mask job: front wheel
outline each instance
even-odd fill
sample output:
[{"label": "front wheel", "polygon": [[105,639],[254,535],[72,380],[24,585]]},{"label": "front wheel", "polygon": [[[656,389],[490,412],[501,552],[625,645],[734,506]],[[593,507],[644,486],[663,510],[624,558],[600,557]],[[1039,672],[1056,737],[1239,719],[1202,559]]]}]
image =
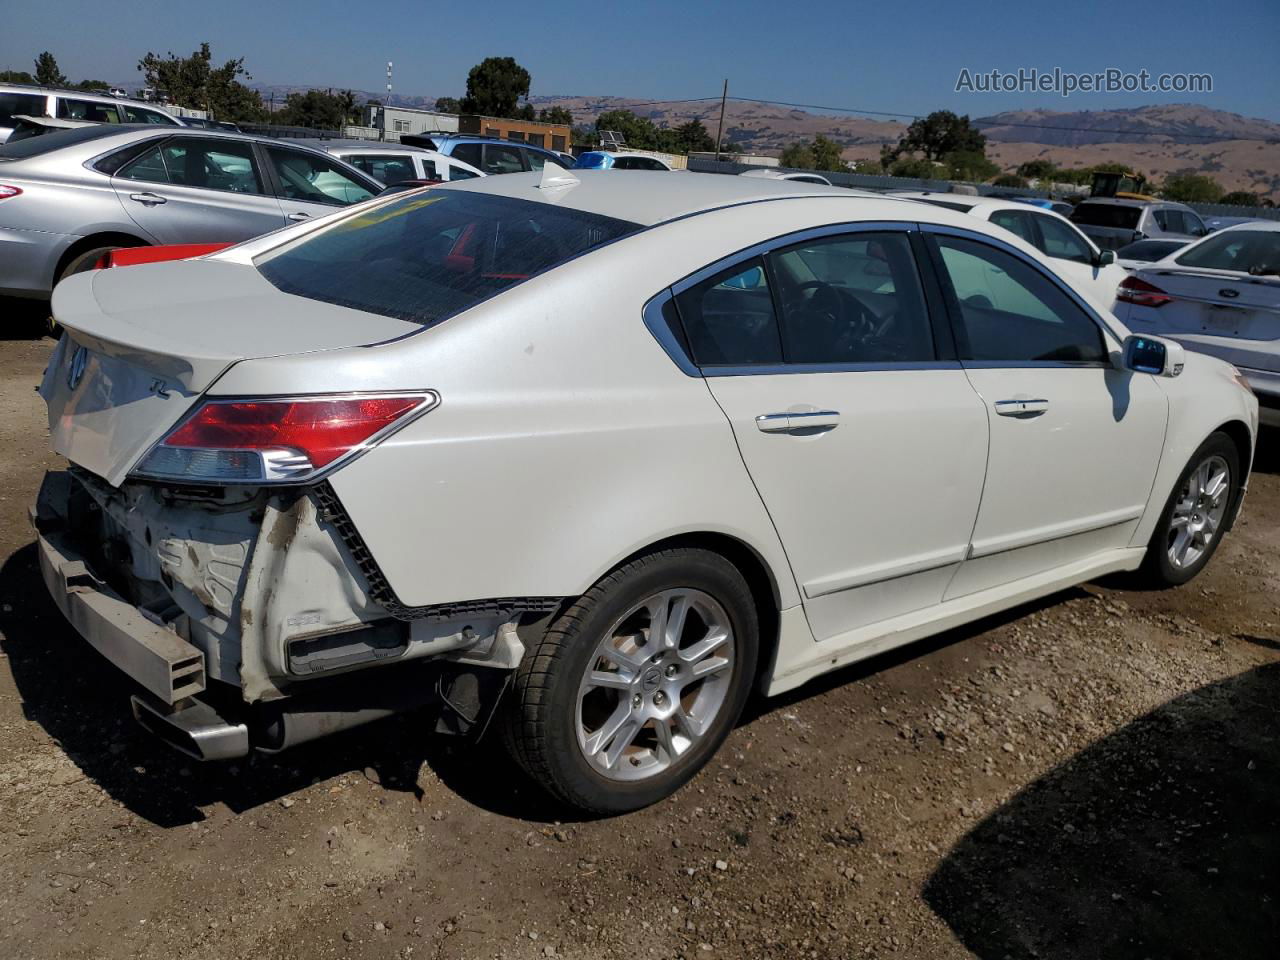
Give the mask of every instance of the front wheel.
[{"label": "front wheel", "polygon": [[1175,586],[1188,582],[1202,570],[1218,547],[1223,535],[1228,512],[1235,501],[1242,478],[1238,451],[1231,439],[1223,433],[1213,433],[1195,452],[1171,493],[1149,545],[1144,567],[1148,580],[1160,586]]},{"label": "front wheel", "polygon": [[756,609],[749,587],[738,569],[714,552],[696,548],[675,548],[640,557],[607,575],[556,620],[530,648],[516,673],[512,699],[506,706],[505,734],[512,755],[541,785],[566,802],[592,813],[618,813],[637,809],[667,797],[695,775],[721,745],[742,711],[755,673],[758,645]]}]

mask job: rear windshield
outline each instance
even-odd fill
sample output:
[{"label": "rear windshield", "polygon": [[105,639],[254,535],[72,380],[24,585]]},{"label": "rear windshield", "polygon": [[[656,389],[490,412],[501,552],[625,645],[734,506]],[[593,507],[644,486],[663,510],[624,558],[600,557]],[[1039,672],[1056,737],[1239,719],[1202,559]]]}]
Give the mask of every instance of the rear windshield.
[{"label": "rear windshield", "polygon": [[1151,262],[1162,259],[1187,243],[1181,242],[1171,242],[1159,240],[1142,240],[1126,245],[1116,252],[1117,258],[1136,261]]},{"label": "rear windshield", "polygon": [[120,134],[123,129],[118,125],[101,124],[62,130],[15,143],[0,145],[0,158],[19,159],[40,155],[54,150],[92,140]]},{"label": "rear windshield", "polygon": [[1121,229],[1136,229],[1142,209],[1134,207],[1083,202],[1071,212],[1070,219],[1078,224]]},{"label": "rear windshield", "polygon": [[1233,271],[1262,276],[1280,274],[1280,231],[1266,230],[1228,230],[1205,240],[1175,259],[1176,263],[1183,266]]},{"label": "rear windshield", "polygon": [[286,293],[426,325],[431,325],[589,250],[639,230],[638,224],[541,203],[457,190],[442,189],[412,194],[345,219],[329,228],[260,258],[255,264],[266,279]]},{"label": "rear windshield", "polygon": [[47,96],[40,94],[32,94],[8,91],[0,91],[0,124],[12,125],[14,115],[43,116],[46,111]]}]

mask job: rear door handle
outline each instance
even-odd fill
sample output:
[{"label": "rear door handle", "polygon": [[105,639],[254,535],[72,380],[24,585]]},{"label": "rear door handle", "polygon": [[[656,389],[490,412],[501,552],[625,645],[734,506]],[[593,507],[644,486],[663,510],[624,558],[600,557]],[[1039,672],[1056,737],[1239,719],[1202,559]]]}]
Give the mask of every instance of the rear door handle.
[{"label": "rear door handle", "polygon": [[1026,399],[1016,398],[993,403],[997,415],[1025,418],[1037,416],[1047,411],[1049,407],[1049,401],[1045,399]]},{"label": "rear door handle", "polygon": [[755,420],[758,429],[763,432],[772,433],[792,433],[834,429],[839,423],[840,412],[830,410],[774,413],[757,416]]},{"label": "rear door handle", "polygon": [[310,215],[302,212],[296,212],[288,215],[287,219],[294,222],[299,222],[310,219]]},{"label": "rear door handle", "polygon": [[150,192],[137,193],[130,194],[130,199],[148,206],[160,205],[167,202],[166,198]]}]

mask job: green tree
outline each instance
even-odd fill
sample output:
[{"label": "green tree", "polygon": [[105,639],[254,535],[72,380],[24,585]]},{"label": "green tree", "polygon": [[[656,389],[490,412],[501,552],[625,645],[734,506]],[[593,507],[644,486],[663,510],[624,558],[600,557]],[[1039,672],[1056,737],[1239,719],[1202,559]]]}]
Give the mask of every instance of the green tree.
[{"label": "green tree", "polygon": [[107,91],[111,88],[107,82],[99,80],[91,80],[85,79],[73,85],[74,89],[85,91]]},{"label": "green tree", "polygon": [[984,153],[987,138],[972,125],[967,115],[959,116],[952,112],[943,110],[934,112],[913,122],[895,147],[890,150],[890,161],[906,153],[920,153],[928,160],[940,160],[946,155],[956,153]]},{"label": "green tree", "polygon": [[35,81],[41,85],[52,86],[65,86],[69,83],[68,78],[60,71],[56,59],[50,51],[43,51],[35,60]]},{"label": "green tree", "polygon": [[913,157],[900,157],[887,166],[887,171],[891,176],[924,179],[938,179],[943,172],[939,164],[923,158]]},{"label": "green tree", "polygon": [[1055,179],[1056,169],[1053,163],[1046,159],[1033,159],[1020,164],[1016,169],[1016,175],[1028,179]]},{"label": "green tree", "polygon": [[9,83],[20,83],[31,84],[35,83],[35,78],[29,73],[25,71],[4,70],[0,72],[0,82]]},{"label": "green tree", "polygon": [[468,75],[466,94],[461,103],[461,113],[508,118],[513,115],[520,100],[528,96],[531,82],[530,73],[510,57],[489,57],[472,68]]},{"label": "green tree", "polygon": [[451,114],[457,114],[461,112],[461,103],[458,98],[450,97],[442,97],[435,100],[434,108],[437,112]]},{"label": "green tree", "polygon": [[510,114],[511,118],[530,121],[536,121],[536,112],[532,104],[526,102],[517,107],[514,113]]},{"label": "green tree", "polygon": [[620,133],[628,146],[637,149],[655,149],[658,138],[658,131],[654,124],[647,118],[640,117],[630,110],[616,109],[601,113],[597,118],[595,125],[596,131],[614,131]]},{"label": "green tree", "polygon": [[1020,175],[1006,173],[995,178],[992,182],[994,186],[1006,187],[1023,189],[1029,186],[1027,179]]},{"label": "green tree", "polygon": [[943,155],[941,159],[947,170],[947,178],[955,180],[965,180],[984,181],[998,174],[1001,168],[986,158],[982,151],[958,150]]},{"label": "green tree", "polygon": [[274,114],[273,121],[284,125],[299,126],[320,129],[339,129],[348,121],[343,98],[320,90],[310,90],[303,93],[291,93],[287,95],[285,105]]},{"label": "green tree", "polygon": [[803,141],[786,145],[780,155],[779,162],[782,167],[800,169],[814,169],[814,158],[810,143]]},{"label": "green tree", "polygon": [[1233,191],[1223,195],[1217,202],[1229,205],[1256,207],[1260,206],[1259,198],[1257,194],[1246,191]]},{"label": "green tree", "polygon": [[574,146],[590,146],[596,144],[596,128],[586,125],[576,125],[571,128],[571,141]]},{"label": "green tree", "polygon": [[265,116],[260,94],[240,82],[240,78],[252,79],[243,66],[243,58],[229,60],[219,67],[213,67],[209,44],[204,42],[190,57],[180,58],[171,53],[163,58],[149,51],[137,65],[143,74],[147,85],[179,105],[208,110],[215,119],[236,122],[262,120]]},{"label": "green tree", "polygon": [[715,143],[714,139],[699,118],[695,118],[675,128],[674,132],[678,147],[677,152],[711,151],[715,149]]},{"label": "green tree", "polygon": [[838,172],[848,171],[848,165],[842,160],[840,144],[818,133],[811,142],[793,143],[784,148],[780,157],[780,164],[785,167]]},{"label": "green tree", "polygon": [[540,110],[537,119],[542,122],[555,124],[572,125],[573,121],[572,113],[566,108],[562,106],[554,106]]},{"label": "green tree", "polygon": [[1214,180],[1206,175],[1191,173],[1175,173],[1166,178],[1161,189],[1161,195],[1167,199],[1183,202],[1195,202],[1216,203],[1223,195],[1223,188]]}]

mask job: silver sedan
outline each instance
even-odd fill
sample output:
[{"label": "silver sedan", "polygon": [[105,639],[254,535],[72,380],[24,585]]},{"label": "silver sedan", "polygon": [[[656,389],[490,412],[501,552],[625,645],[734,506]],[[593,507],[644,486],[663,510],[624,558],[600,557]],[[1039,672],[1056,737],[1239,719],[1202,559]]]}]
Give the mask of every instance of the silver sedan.
[{"label": "silver sedan", "polygon": [[296,143],[212,130],[177,130],[150,125],[106,126],[94,125],[0,146],[0,294],[44,298],[63,277],[90,268],[109,249],[157,244],[239,242],[368,198],[382,190],[381,184],[337,158]]}]

